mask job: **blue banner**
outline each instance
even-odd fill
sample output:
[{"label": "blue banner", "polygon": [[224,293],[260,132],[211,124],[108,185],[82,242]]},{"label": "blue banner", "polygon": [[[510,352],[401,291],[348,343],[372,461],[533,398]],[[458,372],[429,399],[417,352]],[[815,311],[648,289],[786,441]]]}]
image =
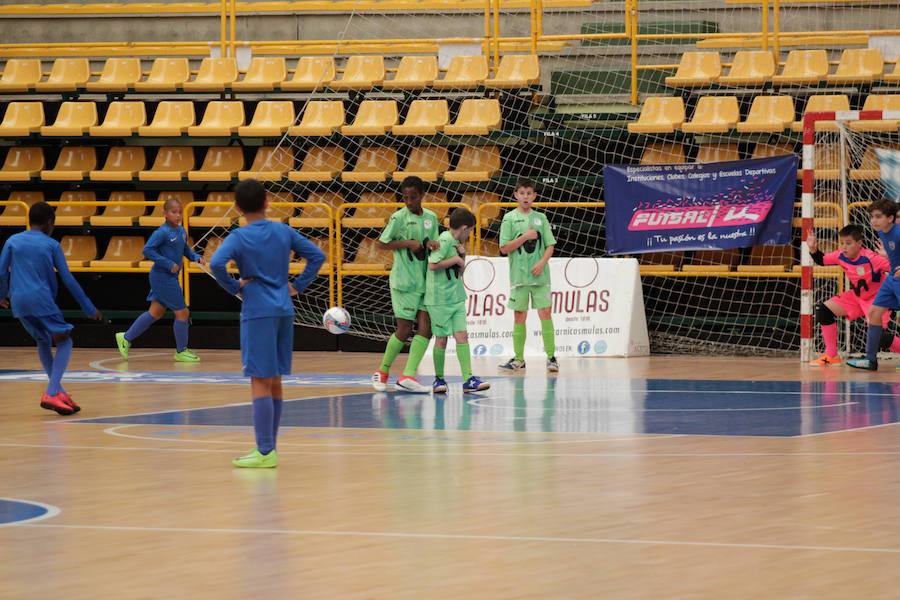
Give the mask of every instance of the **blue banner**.
[{"label": "blue banner", "polygon": [[709,163],[658,165],[608,165],[604,167],[607,237],[608,254],[634,254],[650,252],[740,248],[758,245],[786,245],[791,243],[791,225],[797,178],[797,156],[790,155],[755,160]]}]

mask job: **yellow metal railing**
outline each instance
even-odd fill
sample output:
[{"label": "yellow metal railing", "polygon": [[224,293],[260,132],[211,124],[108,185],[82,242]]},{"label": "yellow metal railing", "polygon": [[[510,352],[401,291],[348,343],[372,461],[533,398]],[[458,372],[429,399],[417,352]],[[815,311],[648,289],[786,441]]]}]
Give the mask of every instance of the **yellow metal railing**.
[{"label": "yellow metal railing", "polygon": [[[7,200],[3,201],[0,201],[0,207],[4,207],[3,213],[0,213],[0,217],[9,216],[5,214],[9,207],[16,206],[23,209],[22,221],[21,225],[25,227],[26,230],[30,229],[30,225],[28,221],[28,214],[29,208],[28,204],[20,201],[12,201]],[[14,226],[19,224],[8,224],[4,226]]]}]

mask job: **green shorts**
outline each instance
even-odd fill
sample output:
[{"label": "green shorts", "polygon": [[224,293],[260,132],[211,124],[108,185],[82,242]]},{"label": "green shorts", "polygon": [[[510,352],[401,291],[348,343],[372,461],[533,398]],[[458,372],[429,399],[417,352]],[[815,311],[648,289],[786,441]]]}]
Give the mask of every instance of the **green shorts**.
[{"label": "green shorts", "polygon": [[437,337],[448,337],[457,332],[463,332],[467,330],[466,310],[466,306],[464,302],[460,302],[452,305],[437,305],[428,307],[429,316],[431,320],[432,334]]},{"label": "green shorts", "polygon": [[417,312],[426,310],[424,303],[424,293],[403,291],[391,289],[391,293],[392,307],[396,318],[417,322]]},{"label": "green shorts", "polygon": [[551,289],[549,285],[527,285],[512,288],[507,306],[514,311],[527,311],[529,308],[529,297],[532,309],[542,309],[550,307],[552,303],[551,296]]}]

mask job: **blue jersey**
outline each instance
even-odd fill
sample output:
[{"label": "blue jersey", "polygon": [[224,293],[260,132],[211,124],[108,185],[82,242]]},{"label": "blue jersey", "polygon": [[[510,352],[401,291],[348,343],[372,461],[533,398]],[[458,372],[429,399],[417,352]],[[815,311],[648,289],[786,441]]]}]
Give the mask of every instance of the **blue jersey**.
[{"label": "blue jersey", "polygon": [[186,257],[193,261],[198,261],[200,257],[188,246],[186,230],[181,226],[173,226],[165,223],[153,233],[144,246],[143,253],[146,258],[154,262],[152,270],[163,271],[172,274],[172,265],[182,265],[182,258]]},{"label": "blue jersey", "polygon": [[891,268],[889,277],[893,277],[893,273],[900,265],[900,227],[896,224],[887,232],[877,231],[878,235],[882,242],[887,253]]},{"label": "blue jersey", "polygon": [[[299,257],[307,260],[305,271],[292,282],[295,289],[300,293],[309,285],[318,272],[325,259],[324,255],[318,247],[287,225],[262,219],[230,232],[212,258],[210,268],[218,283],[227,291],[233,294],[241,293],[243,302],[241,319],[293,316],[293,308],[288,287],[290,256],[291,249]],[[235,261],[242,279],[252,279],[242,290],[238,282],[227,273],[227,265],[230,260]]]},{"label": "blue jersey", "polygon": [[13,314],[16,318],[33,316],[38,317],[56,314],[60,312],[55,302],[58,289],[57,274],[87,316],[93,317],[97,311],[69,270],[60,244],[48,235],[36,230],[30,230],[10,236],[0,254],[0,299],[10,298]]}]

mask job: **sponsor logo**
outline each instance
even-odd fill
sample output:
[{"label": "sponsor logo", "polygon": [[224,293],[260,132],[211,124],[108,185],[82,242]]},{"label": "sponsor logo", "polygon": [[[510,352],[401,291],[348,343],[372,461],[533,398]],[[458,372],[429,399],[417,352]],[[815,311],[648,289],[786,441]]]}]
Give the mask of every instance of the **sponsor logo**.
[{"label": "sponsor logo", "polygon": [[484,344],[480,344],[475,346],[473,350],[473,355],[476,356],[483,356],[487,354],[487,348]]},{"label": "sponsor logo", "polygon": [[491,346],[490,353],[491,355],[496,356],[502,354],[503,350],[503,346],[500,344],[495,344]]},{"label": "sponsor logo", "polygon": [[429,219],[427,219],[423,221],[423,224],[425,228],[431,228],[432,226],[432,221]]},{"label": "sponsor logo", "polygon": [[609,302],[610,290],[591,290],[585,291],[576,289],[568,291],[557,291],[551,292],[552,304],[554,313],[573,313],[608,312],[610,301]]},{"label": "sponsor logo", "polygon": [[760,223],[765,220],[773,205],[772,200],[742,204],[738,204],[727,207],[715,205],[684,207],[640,209],[636,210],[628,226],[628,230],[633,231],[701,228],[730,227]]},{"label": "sponsor logo", "polygon": [[[570,259],[566,263],[564,270],[564,276],[568,284],[572,287],[578,289],[584,288],[594,283],[599,275],[599,263],[596,259],[592,259],[593,267],[586,265],[584,259]],[[578,260],[578,262],[573,264],[573,260]]]},{"label": "sponsor logo", "polygon": [[[493,264],[490,260],[483,258],[472,258],[467,263],[463,278],[463,284],[467,291],[471,293],[478,293],[487,290],[493,283],[496,277],[496,270]],[[469,281],[482,281],[484,285],[466,283]]]},{"label": "sponsor logo", "polygon": [[602,340],[598,340],[594,346],[594,352],[597,354],[603,354],[608,350],[608,345],[606,341]]},{"label": "sponsor logo", "polygon": [[591,344],[586,340],[580,342],[577,347],[577,351],[580,355],[584,355],[588,353],[591,348]]}]

